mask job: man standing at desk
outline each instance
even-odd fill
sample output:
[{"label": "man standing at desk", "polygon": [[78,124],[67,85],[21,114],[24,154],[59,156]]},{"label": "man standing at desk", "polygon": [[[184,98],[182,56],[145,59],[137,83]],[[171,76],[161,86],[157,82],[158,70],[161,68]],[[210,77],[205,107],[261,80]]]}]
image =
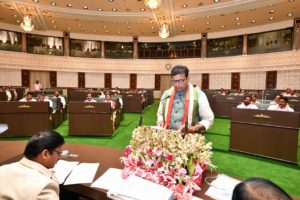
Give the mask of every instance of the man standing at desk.
[{"label": "man standing at desk", "polygon": [[195,133],[207,130],[213,123],[214,116],[207,99],[205,93],[201,91],[199,87],[194,87],[189,81],[189,70],[186,66],[178,65],[173,67],[171,71],[171,81],[173,86],[164,92],[161,98],[161,101],[157,113],[157,125],[165,127],[168,129],[177,129],[181,132],[184,132],[186,125],[189,133]]},{"label": "man standing at desk", "polygon": [[42,131],[36,134],[30,139],[25,148],[24,157],[18,162],[6,165],[0,167],[0,175],[1,179],[0,184],[0,200],[6,200],[16,199],[25,200],[41,199],[46,200],[59,200],[59,184],[54,174],[49,169],[54,167],[61,155],[64,138],[56,132],[50,130],[48,131]]}]

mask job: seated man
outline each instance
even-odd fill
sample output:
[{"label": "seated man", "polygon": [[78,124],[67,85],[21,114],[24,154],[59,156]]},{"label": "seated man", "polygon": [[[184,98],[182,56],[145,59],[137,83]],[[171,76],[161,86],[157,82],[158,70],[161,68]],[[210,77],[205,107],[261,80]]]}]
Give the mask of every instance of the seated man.
[{"label": "seated man", "polygon": [[18,101],[23,102],[36,102],[36,101],[33,97],[33,93],[31,92],[27,92],[26,96]]},{"label": "seated man", "polygon": [[224,88],[221,88],[218,92],[218,94],[222,95],[226,95],[226,90],[225,92]]},{"label": "seated man", "polygon": [[244,109],[258,109],[258,108],[255,104],[251,104],[252,99],[251,96],[245,96],[244,98],[244,102],[237,106],[237,108]]},{"label": "seated man", "polygon": [[66,101],[64,97],[60,95],[59,91],[55,91],[54,95],[57,99],[60,98],[60,102],[62,103],[64,109],[66,106]]},{"label": "seated man", "polygon": [[236,93],[233,95],[238,96],[243,96],[244,95],[242,91],[242,89],[238,89]]},{"label": "seated man", "polygon": [[56,177],[49,169],[54,167],[54,166],[60,157],[62,151],[62,147],[64,143],[64,138],[55,131],[49,130],[47,131],[42,131],[31,137],[25,148],[24,157],[18,162],[6,165],[0,166],[0,175],[1,179],[0,184],[0,199],[5,200],[18,199],[23,200],[44,199],[59,200],[59,184]]},{"label": "seated man", "polygon": [[250,178],[245,181],[240,183],[236,185],[233,191],[232,200],[292,200],[292,199],[285,191],[275,184],[265,179],[259,178]]},{"label": "seated man", "polygon": [[270,105],[268,108],[268,110],[281,111],[294,112],[294,108],[293,110],[288,104],[288,98],[286,97],[280,97],[278,101],[278,104],[274,105]]},{"label": "seated man", "polygon": [[43,102],[49,102],[49,107],[53,108],[53,102],[50,100],[48,98],[44,92],[42,92],[38,99],[38,101]]},{"label": "seated man", "polygon": [[120,108],[123,108],[123,102],[122,98],[117,94],[119,93],[114,93],[114,96],[116,100],[118,99],[120,104]]},{"label": "seated man", "polygon": [[97,101],[92,98],[92,94],[90,93],[88,93],[85,101],[83,102],[95,102]]}]

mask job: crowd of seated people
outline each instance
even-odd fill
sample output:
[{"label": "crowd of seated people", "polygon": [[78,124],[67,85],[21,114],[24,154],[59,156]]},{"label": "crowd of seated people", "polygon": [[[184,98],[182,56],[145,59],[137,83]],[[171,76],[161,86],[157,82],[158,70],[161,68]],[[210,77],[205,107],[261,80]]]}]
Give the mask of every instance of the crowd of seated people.
[{"label": "crowd of seated people", "polygon": [[297,97],[297,95],[295,95],[295,91],[293,89],[289,88],[287,88],[285,92],[282,93],[282,96],[289,97]]},{"label": "crowd of seated people", "polygon": [[241,103],[241,104],[237,106],[237,108],[244,109],[258,109],[258,108],[254,103],[253,105],[251,96],[245,96],[244,99],[243,103]]},{"label": "crowd of seated people", "polygon": [[268,110],[280,111],[293,112],[294,112],[294,109],[289,106],[288,103],[288,98],[286,97],[280,96],[278,99],[278,103],[273,105],[270,105],[268,108]]}]

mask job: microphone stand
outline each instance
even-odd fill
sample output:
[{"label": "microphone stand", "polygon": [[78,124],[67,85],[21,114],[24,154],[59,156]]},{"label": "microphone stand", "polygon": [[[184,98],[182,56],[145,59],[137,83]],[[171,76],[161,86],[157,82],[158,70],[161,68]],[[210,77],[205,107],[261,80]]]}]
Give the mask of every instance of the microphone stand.
[{"label": "microphone stand", "polygon": [[142,126],[143,119],[143,115],[145,112],[146,111],[153,107],[153,106],[158,104],[158,103],[162,102],[167,99],[171,97],[171,95],[169,95],[159,101],[156,102],[151,105],[150,105],[143,109],[141,113],[140,114],[139,122],[138,126]]}]

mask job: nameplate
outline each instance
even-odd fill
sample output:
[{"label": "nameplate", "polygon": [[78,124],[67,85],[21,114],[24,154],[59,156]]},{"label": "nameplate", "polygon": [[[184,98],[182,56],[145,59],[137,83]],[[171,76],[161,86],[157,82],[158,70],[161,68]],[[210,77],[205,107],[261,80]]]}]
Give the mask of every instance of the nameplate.
[{"label": "nameplate", "polygon": [[95,109],[95,106],[91,105],[86,105],[88,106],[84,106],[84,108],[89,109]]},{"label": "nameplate", "polygon": [[270,119],[271,117],[267,115],[261,114],[255,114],[257,115],[253,115],[253,117],[258,118]]},{"label": "nameplate", "polygon": [[31,106],[24,104],[19,106],[17,107],[19,108],[30,108]]},{"label": "nameplate", "polygon": [[132,97],[134,95],[127,95],[128,97]]},{"label": "nameplate", "polygon": [[227,97],[228,101],[229,100],[235,99],[232,97]]},{"label": "nameplate", "polygon": [[289,102],[298,102],[300,101],[296,99],[293,99],[289,100]]}]

